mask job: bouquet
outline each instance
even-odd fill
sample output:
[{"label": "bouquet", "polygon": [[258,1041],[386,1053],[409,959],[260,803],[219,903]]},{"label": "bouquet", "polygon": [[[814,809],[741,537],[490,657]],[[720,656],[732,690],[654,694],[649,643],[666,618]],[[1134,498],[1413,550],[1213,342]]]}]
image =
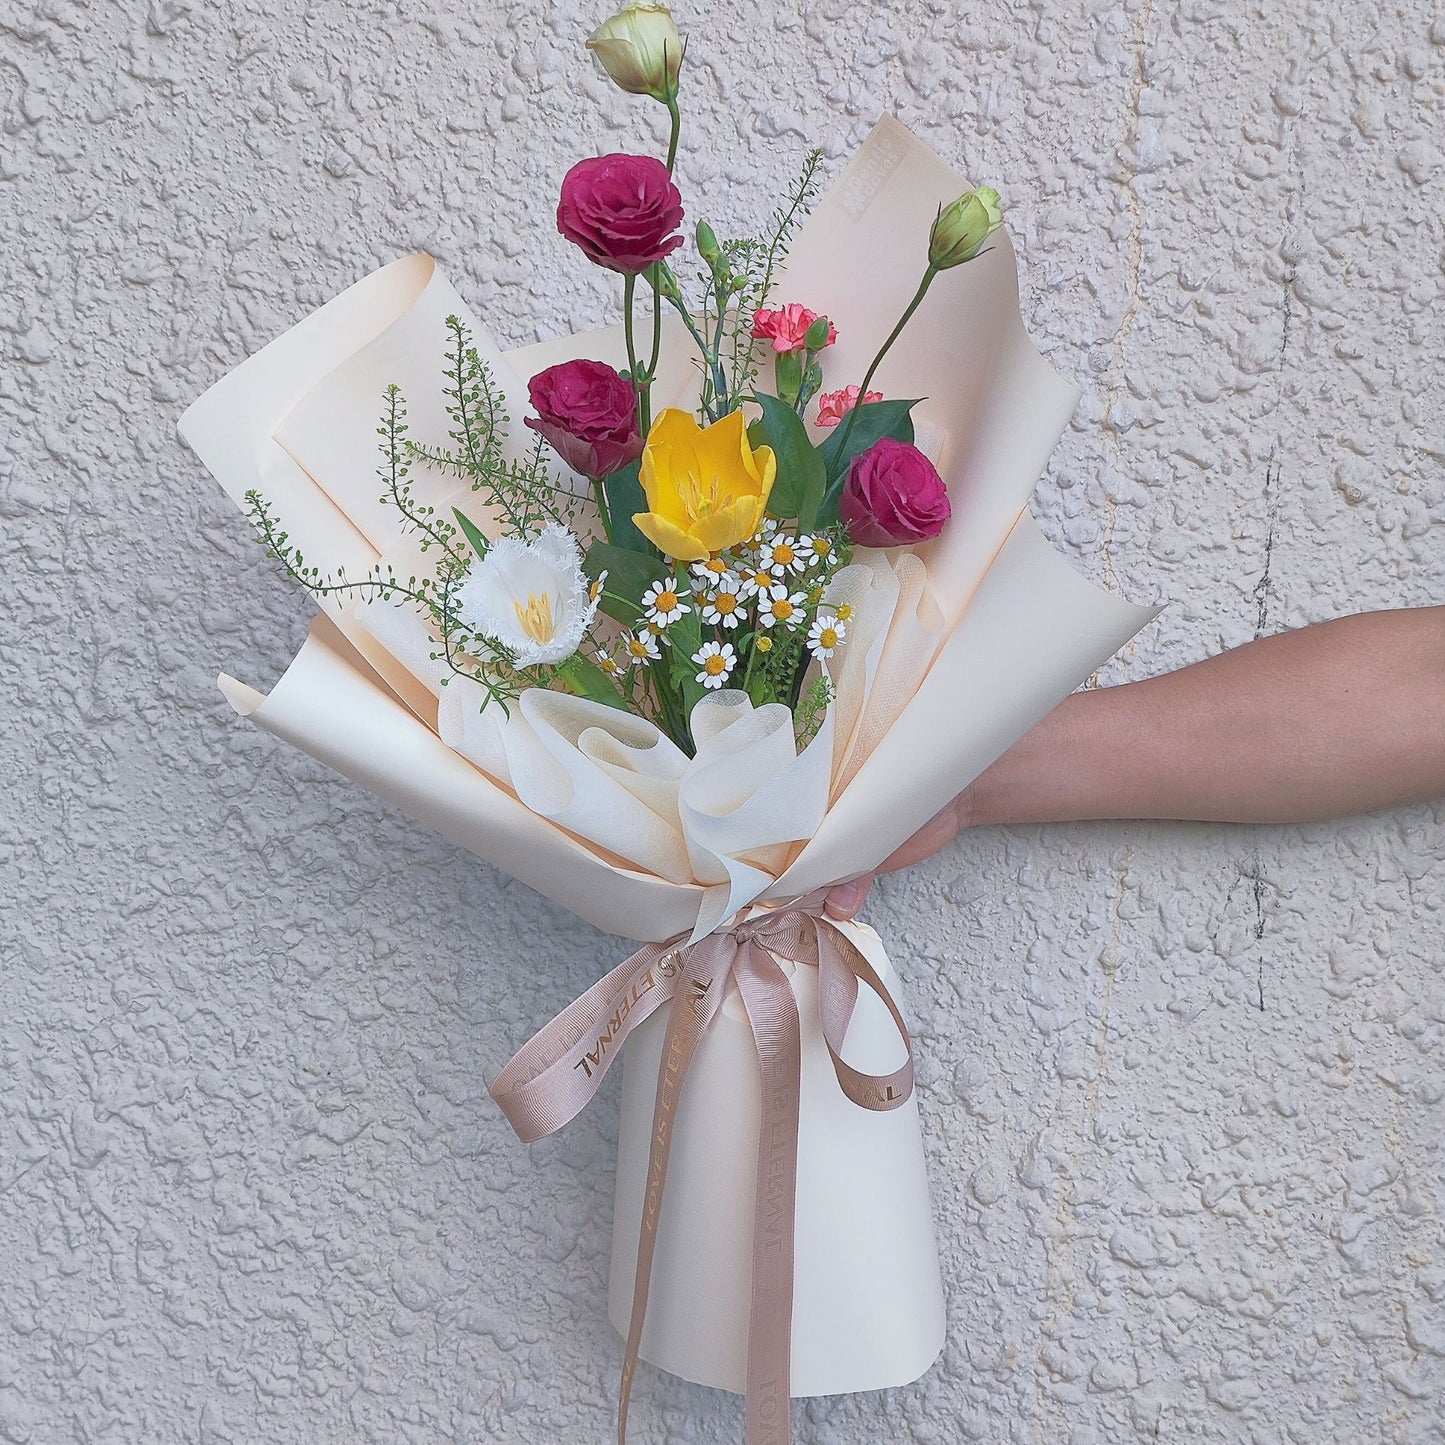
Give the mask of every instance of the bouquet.
[{"label": "bouquet", "polygon": [[563,180],[555,217],[561,237],[620,280],[621,326],[502,354],[427,257],[406,257],[364,279],[216,384],[182,418],[181,432],[245,509],[269,552],[321,605],[306,645],[269,698],[224,675],[220,687],[237,709],[603,928],[644,945],[525,1044],[492,1088],[522,1140],[553,1133],[585,1107],[627,1040],[610,1314],[626,1338],[619,1440],[638,1359],[747,1395],[749,1441],[786,1441],[789,1397],[902,1384],[924,1372],[942,1344],[943,1311],[904,1016],[878,935],[823,913],[826,887],[870,870],[1154,615],[1099,592],[1073,574],[1032,525],[1026,502],[1076,399],[1026,341],[998,192],[969,186],[895,122],[885,119],[826,197],[814,151],[762,237],[729,238],[688,214],[674,172],[682,118],[684,43],[665,5],[629,4],[587,42],[613,81],[666,107],[671,129],[665,157],[622,152],[578,160]]}]

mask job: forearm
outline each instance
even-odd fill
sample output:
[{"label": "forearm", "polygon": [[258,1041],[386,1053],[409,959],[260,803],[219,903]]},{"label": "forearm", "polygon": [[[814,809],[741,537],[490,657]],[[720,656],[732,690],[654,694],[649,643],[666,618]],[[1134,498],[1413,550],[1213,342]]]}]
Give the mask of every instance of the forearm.
[{"label": "forearm", "polygon": [[1261,640],[1156,679],[1075,694],[989,769],[959,801],[960,822],[967,824],[1121,818],[1159,818],[1254,822],[1310,821],[1362,813],[1445,795],[1445,606],[1357,615]]}]

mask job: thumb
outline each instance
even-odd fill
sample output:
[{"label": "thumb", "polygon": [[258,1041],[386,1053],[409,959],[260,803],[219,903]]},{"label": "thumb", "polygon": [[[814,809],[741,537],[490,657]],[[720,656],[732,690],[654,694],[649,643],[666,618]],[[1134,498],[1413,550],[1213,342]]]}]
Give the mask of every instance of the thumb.
[{"label": "thumb", "polygon": [[850,919],[859,911],[867,897],[872,881],[871,876],[865,876],[839,885],[830,891],[825,902],[825,910],[830,916],[841,919]]}]

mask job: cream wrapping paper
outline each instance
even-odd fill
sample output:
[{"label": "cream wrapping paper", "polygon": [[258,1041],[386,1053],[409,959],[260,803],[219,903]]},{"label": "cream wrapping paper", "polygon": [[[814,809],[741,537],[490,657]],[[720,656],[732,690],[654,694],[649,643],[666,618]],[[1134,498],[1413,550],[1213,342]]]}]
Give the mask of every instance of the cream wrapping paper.
[{"label": "cream wrapping paper", "polygon": [[[707,698],[693,718],[699,753],[690,760],[649,723],[558,694],[527,694],[508,720],[479,716],[459,678],[444,688],[421,620],[394,607],[357,601],[325,605],[300,653],[268,697],[224,675],[220,687],[235,709],[606,931],[640,941],[706,934],[756,902],[794,898],[873,868],[1156,614],[1093,588],[1050,547],[1026,512],[1029,496],[1078,399],[1029,344],[1018,313],[1016,262],[1002,231],[984,257],[941,276],[875,381],[890,396],[916,396],[919,433],[949,484],[955,515],[942,537],[912,555],[862,553],[835,583],[857,606],[851,640],[833,661],[838,697],[819,735],[798,754],[785,716],[729,692]],[[500,353],[429,258],[414,255],[368,276],[215,384],[182,418],[181,433],[235,499],[256,487],[313,566],[358,578],[379,561],[414,558],[394,512],[379,503],[375,428],[386,383],[401,385],[414,441],[446,443],[439,375],[448,315],[462,318],[508,401],[512,446],[526,450],[522,377],[574,355],[621,361],[619,329]],[[905,1383],[926,1368],[937,1349],[942,1306],[915,1105],[853,1122],[850,1169],[868,1180],[903,1252],[884,1275],[865,1267],[868,1213],[839,1207],[837,1143],[822,1146],[830,1116],[806,1093],[798,1188],[794,1394]],[[967,184],[895,121],[881,122],[797,238],[778,295],[830,315],[840,336],[827,358],[830,385],[858,377],[917,286],[929,222]],[[712,1125],[678,1142],[654,1276],[653,1321],[642,1356],[691,1378],[739,1389],[736,1295],[697,1279],[681,1220],[704,1200],[735,1237],[755,1174],[741,1048],[729,1030],[731,1002],[700,1048],[685,1107]],[[627,1250],[640,1137],[646,1155],[645,1074],[660,1020],[639,1027],[626,1070],[618,1184],[619,1248]],[[689,402],[693,384],[681,327],[666,328],[658,405]],[[412,478],[421,500],[449,508],[456,481],[418,467]],[[804,1081],[817,1074],[816,1038],[805,1031]],[[806,1020],[809,970],[792,978]],[[918,267],[901,255],[900,238],[917,238]],[[832,1238],[843,1257],[801,1245]],[[848,1046],[868,1047],[863,1015]]]}]

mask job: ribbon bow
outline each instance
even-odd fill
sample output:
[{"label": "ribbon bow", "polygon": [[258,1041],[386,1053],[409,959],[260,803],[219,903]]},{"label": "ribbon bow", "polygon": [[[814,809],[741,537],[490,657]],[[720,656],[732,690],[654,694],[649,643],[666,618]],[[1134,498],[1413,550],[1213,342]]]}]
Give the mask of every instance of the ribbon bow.
[{"label": "ribbon bow", "polygon": [[[624,1445],[631,1390],[640,1348],[658,1225],[679,1099],[693,1055],[721,1006],[730,977],[738,987],[757,1049],[762,1082],[747,1379],[747,1445],[788,1445],[790,1437],[789,1384],[794,1265],[793,1261],[802,1038],[796,1000],[782,962],[819,968],[819,1022],[841,1089],[858,1106],[878,1111],[896,1109],[910,1097],[913,1085],[911,1041],[902,1013],[875,970],[844,931],[824,914],[822,890],[689,944],[683,936],[644,946],[588,990],[541,1030],[503,1067],[490,1089],[521,1140],[531,1143],[562,1128],[590,1102],[630,1032],[667,1001],[671,1005],[658,1082],[638,1251],[632,1313],[620,1384],[618,1443]],[[840,1055],[862,982],[887,1006],[909,1055],[891,1075],[871,1075],[853,1068]]]}]

